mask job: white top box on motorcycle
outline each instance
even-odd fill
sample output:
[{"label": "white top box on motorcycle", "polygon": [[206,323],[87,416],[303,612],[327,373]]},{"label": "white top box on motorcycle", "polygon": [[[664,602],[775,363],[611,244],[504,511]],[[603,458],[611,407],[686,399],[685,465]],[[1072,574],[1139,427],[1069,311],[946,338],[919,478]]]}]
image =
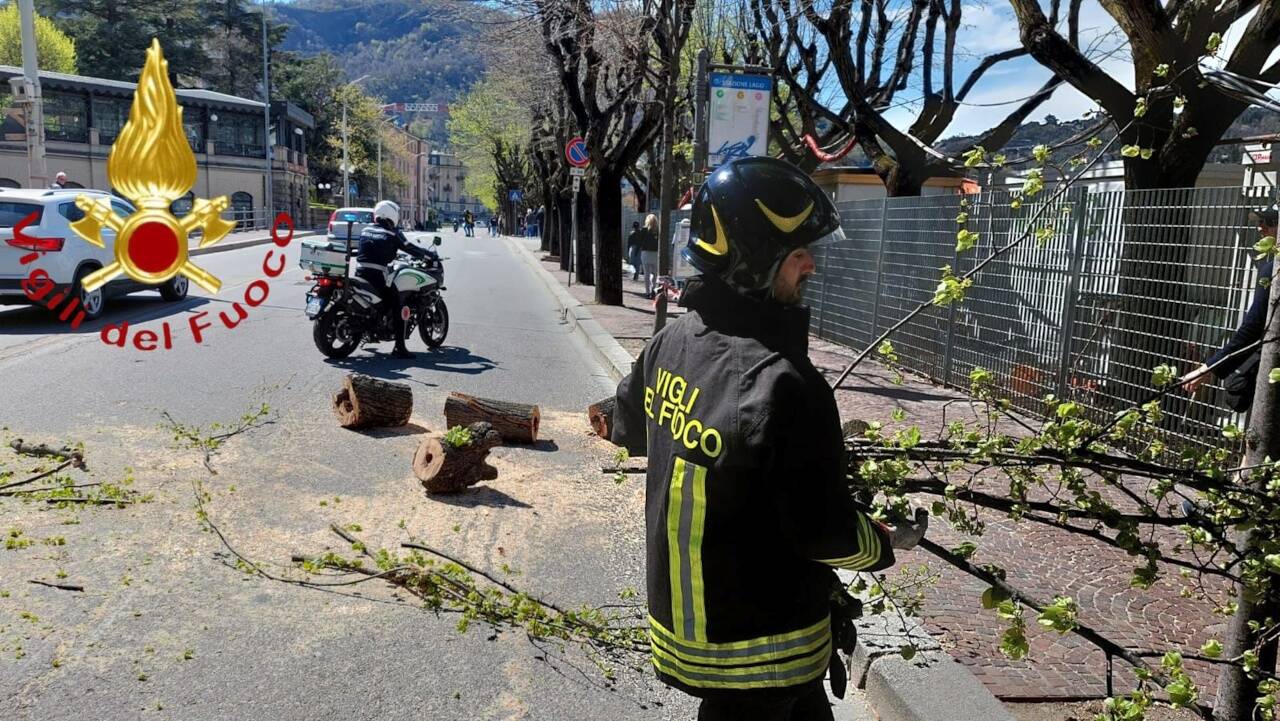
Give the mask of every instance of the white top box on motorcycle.
[{"label": "white top box on motorcycle", "polygon": [[331,244],[325,239],[304,239],[301,244],[299,265],[305,270],[315,273],[325,273],[338,276],[346,276],[348,272],[348,264],[345,252],[345,244]]}]

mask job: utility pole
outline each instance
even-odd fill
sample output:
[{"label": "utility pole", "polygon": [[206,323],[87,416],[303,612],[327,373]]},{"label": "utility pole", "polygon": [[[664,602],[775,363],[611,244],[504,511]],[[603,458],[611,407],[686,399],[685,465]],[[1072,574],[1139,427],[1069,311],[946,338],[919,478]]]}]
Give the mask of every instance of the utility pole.
[{"label": "utility pole", "polygon": [[41,85],[39,80],[36,48],[34,0],[18,0],[20,14],[23,75],[10,81],[14,94],[24,108],[29,169],[29,183],[32,188],[44,188],[49,184],[45,156],[45,135]]},{"label": "utility pole", "polygon": [[383,199],[382,171],[382,141],[381,128],[378,128],[378,134],[377,157],[377,200],[380,201]]},{"label": "utility pole", "polygon": [[343,191],[342,191],[344,207],[349,207],[350,203],[349,190],[350,190],[349,177],[348,144],[348,135],[347,112],[346,102],[344,98],[342,109],[342,131],[343,151],[342,155]]},{"label": "utility pole", "polygon": [[265,196],[266,222],[269,226],[273,222],[274,214],[273,183],[273,141],[271,136],[270,107],[269,51],[268,47],[267,16],[266,0],[263,0],[261,11],[262,17],[263,88],[264,116],[264,137],[266,168],[266,181]]},{"label": "utility pole", "polygon": [[[662,101],[663,115],[662,155],[659,197],[659,237],[658,278],[670,276],[672,260],[671,207],[674,197],[672,186],[674,181],[672,156],[674,143],[675,103],[675,85],[678,80],[680,56],[673,51],[668,63]],[[667,294],[662,290],[657,299],[654,330],[655,334],[664,327],[667,316]],[[671,14],[667,19],[671,46],[674,50],[679,3],[670,2]]]}]

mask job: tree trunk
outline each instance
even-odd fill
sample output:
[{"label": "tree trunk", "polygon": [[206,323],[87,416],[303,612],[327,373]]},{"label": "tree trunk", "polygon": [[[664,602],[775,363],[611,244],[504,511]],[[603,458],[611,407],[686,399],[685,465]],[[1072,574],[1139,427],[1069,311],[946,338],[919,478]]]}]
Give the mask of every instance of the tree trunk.
[{"label": "tree trunk", "polygon": [[[1244,467],[1256,467],[1280,457],[1280,384],[1268,383],[1271,370],[1280,366],[1280,356],[1274,341],[1263,346],[1248,430],[1249,442],[1243,463]],[[1256,645],[1258,636],[1248,627],[1251,622],[1262,623],[1269,617],[1275,619],[1280,595],[1274,582],[1269,585],[1270,597],[1255,601],[1247,593],[1239,593],[1237,612],[1228,622],[1228,632],[1224,643],[1223,658],[1233,658]],[[1223,667],[1219,677],[1214,717],[1217,721],[1247,721],[1253,717],[1254,700],[1261,695],[1254,680],[1249,679],[1238,665]],[[1270,307],[1268,326],[1261,337],[1268,339],[1280,338],[1280,313],[1274,312],[1280,299],[1279,276],[1273,272],[1269,301]],[[1252,557],[1259,558],[1264,553],[1258,544],[1269,534],[1251,528],[1241,539],[1236,539]],[[1265,674],[1275,670],[1275,640],[1267,644],[1260,655],[1262,670]],[[1269,481],[1268,474],[1256,470],[1254,477],[1238,479],[1259,490],[1265,489]]]},{"label": "tree trunk", "polygon": [[557,200],[559,229],[558,238],[559,245],[558,253],[561,270],[567,272],[570,266],[570,255],[572,246],[571,239],[571,204],[570,196],[563,195]]},{"label": "tree trunk", "polygon": [[456,447],[444,441],[442,436],[428,435],[422,440],[415,455],[412,466],[415,475],[429,493],[452,493],[460,491],[483,480],[494,480],[497,476],[497,470],[486,462],[489,450],[501,443],[500,435],[487,424],[480,422],[469,425],[472,441],[464,447]]},{"label": "tree trunk", "polygon": [[446,400],[444,411],[448,428],[480,421],[489,423],[501,436],[504,441],[523,443],[536,443],[540,419],[540,411],[538,406],[480,398],[453,391]]},{"label": "tree trunk", "polygon": [[593,248],[592,237],[594,220],[593,215],[595,205],[589,193],[581,190],[578,194],[578,219],[577,257],[575,261],[575,280],[582,285],[595,285],[595,274],[593,264]]},{"label": "tree trunk", "polygon": [[333,397],[333,411],[341,426],[346,428],[395,427],[407,425],[412,411],[412,391],[409,385],[380,380],[361,374],[348,374],[344,379],[344,388]]},{"label": "tree trunk", "polygon": [[621,201],[621,174],[601,167],[596,170],[597,174],[594,198],[593,237],[596,256],[596,278],[595,301],[605,305],[623,305],[622,280],[622,253],[623,249]]},{"label": "tree trunk", "polygon": [[588,406],[587,413],[591,427],[598,437],[610,441],[613,425],[613,419],[616,407],[616,396],[611,395]]}]

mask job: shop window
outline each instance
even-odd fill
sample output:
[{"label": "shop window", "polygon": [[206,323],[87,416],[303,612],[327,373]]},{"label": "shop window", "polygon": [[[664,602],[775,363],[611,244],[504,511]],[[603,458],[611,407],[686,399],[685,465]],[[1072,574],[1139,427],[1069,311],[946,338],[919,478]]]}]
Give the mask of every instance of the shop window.
[{"label": "shop window", "polygon": [[246,192],[239,191],[232,194],[230,200],[230,208],[232,219],[236,221],[237,225],[237,229],[247,229],[253,227],[253,215],[254,205],[252,195]]},{"label": "shop window", "polygon": [[112,144],[127,121],[129,115],[130,101],[125,98],[94,96],[92,102],[94,123],[99,131],[99,143],[105,145]]}]

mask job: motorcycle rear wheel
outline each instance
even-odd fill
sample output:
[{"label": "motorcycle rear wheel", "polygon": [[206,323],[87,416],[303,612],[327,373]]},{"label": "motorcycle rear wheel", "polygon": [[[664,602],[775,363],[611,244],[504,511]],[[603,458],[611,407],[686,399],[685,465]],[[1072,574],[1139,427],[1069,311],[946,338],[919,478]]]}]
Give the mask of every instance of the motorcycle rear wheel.
[{"label": "motorcycle rear wheel", "polygon": [[442,345],[447,335],[449,327],[449,319],[447,307],[443,298],[436,298],[434,303],[424,303],[421,307],[419,313],[419,334],[424,344],[433,349]]},{"label": "motorcycle rear wheel", "polygon": [[346,316],[337,312],[329,311],[321,314],[315,321],[313,327],[313,340],[318,350],[328,358],[337,359],[342,359],[347,357],[359,347],[360,337],[343,339],[339,337],[340,320]]}]

